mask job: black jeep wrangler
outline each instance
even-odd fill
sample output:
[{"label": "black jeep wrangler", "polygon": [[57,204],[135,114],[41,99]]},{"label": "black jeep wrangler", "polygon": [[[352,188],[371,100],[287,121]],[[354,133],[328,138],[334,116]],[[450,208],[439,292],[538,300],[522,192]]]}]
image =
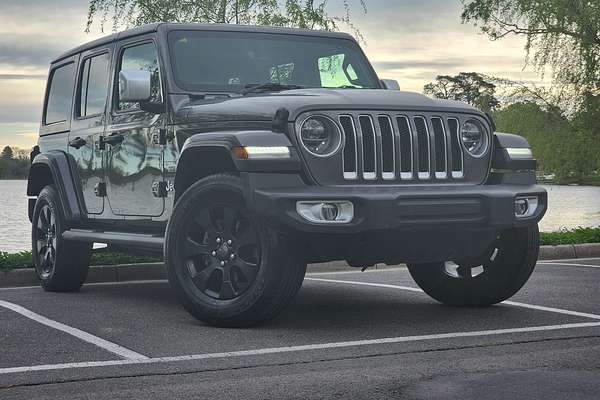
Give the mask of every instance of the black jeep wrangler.
[{"label": "black jeep wrangler", "polygon": [[536,263],[539,245],[538,223],[547,209],[547,193],[535,183],[535,163],[527,141],[516,135],[495,133],[491,117],[467,105],[400,91],[397,82],[380,80],[356,41],[346,34],[232,25],[154,24],[108,36],[65,53],[51,64],[38,145],[33,149],[28,188],[34,262],[43,288],[50,291],[75,291],[85,282],[93,242],[123,251],[163,253],[170,283],[187,310],[202,321],[219,326],[248,326],[274,318],[291,300],[302,284],[307,264],[345,259],[353,267],[406,263],[418,286],[440,302],[456,306],[489,306],[511,297],[525,284]]}]

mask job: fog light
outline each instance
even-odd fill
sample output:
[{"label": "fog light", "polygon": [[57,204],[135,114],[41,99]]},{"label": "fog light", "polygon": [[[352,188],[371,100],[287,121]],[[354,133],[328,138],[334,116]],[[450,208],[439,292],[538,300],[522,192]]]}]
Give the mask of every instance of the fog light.
[{"label": "fog light", "polygon": [[334,221],[336,220],[339,213],[338,205],[334,204],[325,203],[320,206],[321,218],[327,221]]},{"label": "fog light", "polygon": [[297,203],[297,207],[296,208],[299,215],[310,222],[324,224],[342,224],[351,222],[354,217],[354,208],[352,202],[346,201],[302,201]]},{"label": "fog light", "polygon": [[515,216],[518,218],[525,218],[533,216],[536,212],[538,207],[538,197],[519,197],[515,199]]}]

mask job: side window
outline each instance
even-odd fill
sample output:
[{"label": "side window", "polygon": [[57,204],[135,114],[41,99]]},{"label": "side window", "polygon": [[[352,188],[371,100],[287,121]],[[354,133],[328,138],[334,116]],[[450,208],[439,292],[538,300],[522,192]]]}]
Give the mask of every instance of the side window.
[{"label": "side window", "polygon": [[338,54],[335,55],[324,57],[318,59],[318,66],[322,87],[336,87],[351,86],[362,87],[355,82],[359,79],[351,63],[345,64],[345,54]]},{"label": "side window", "polygon": [[81,82],[79,86],[79,102],[77,115],[80,117],[85,117],[104,113],[105,109],[108,86],[109,56],[107,53],[84,60],[84,63],[81,76]]},{"label": "side window", "polygon": [[[151,72],[151,96],[150,101],[160,103],[162,99],[159,70],[156,50],[153,42],[126,48],[121,55],[119,72],[129,70],[142,70]],[[139,103],[133,102],[123,102],[118,99],[118,110],[134,110],[139,109]],[[116,92],[118,97],[118,86]]]},{"label": "side window", "polygon": [[69,120],[72,102],[74,82],[75,78],[75,68],[73,63],[71,63],[60,67],[52,71],[49,83],[49,88],[46,109],[44,115],[44,125],[62,122]]}]

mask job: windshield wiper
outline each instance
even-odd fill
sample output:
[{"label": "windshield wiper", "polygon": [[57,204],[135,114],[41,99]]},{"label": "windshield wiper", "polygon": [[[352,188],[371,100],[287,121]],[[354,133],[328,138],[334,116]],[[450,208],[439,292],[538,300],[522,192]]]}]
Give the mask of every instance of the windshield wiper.
[{"label": "windshield wiper", "polygon": [[328,87],[324,87],[322,88],[331,89],[368,89],[370,88],[361,87],[353,85],[341,85],[343,86]]},{"label": "windshield wiper", "polygon": [[288,84],[283,84],[268,82],[269,83],[255,84],[250,84],[245,86],[245,89],[240,92],[243,96],[251,93],[260,92],[277,91],[281,91],[297,89],[302,89],[304,86]]}]

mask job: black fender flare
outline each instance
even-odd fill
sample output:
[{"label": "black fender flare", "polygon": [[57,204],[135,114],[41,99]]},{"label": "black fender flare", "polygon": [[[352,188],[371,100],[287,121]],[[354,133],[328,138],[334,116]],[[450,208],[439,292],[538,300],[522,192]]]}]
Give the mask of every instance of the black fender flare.
[{"label": "black fender flare", "polygon": [[[211,132],[194,134],[185,140],[179,155],[174,183],[175,202],[179,197],[192,182],[214,173],[231,172],[242,174],[248,172],[256,173],[265,172],[293,173],[301,171],[301,163],[299,155],[288,138],[283,134],[265,130],[254,130],[250,131],[231,131]],[[259,160],[247,160],[234,157],[232,152],[235,147],[256,146],[260,147],[277,146],[284,146],[290,148],[290,159]],[[190,170],[194,171],[190,178]]]},{"label": "black fender flare", "polygon": [[[69,164],[68,156],[65,152],[56,150],[37,155],[33,160],[29,172],[27,188],[27,195],[31,197],[37,197],[42,189],[46,186],[51,183],[55,185],[58,191],[64,215],[68,226],[82,219],[82,208],[75,183],[74,183]],[[29,205],[29,216],[32,221],[33,209],[36,200],[30,198]]]},{"label": "black fender flare", "polygon": [[537,167],[537,162],[534,158],[530,159],[515,160],[511,159],[506,149],[509,148],[531,148],[528,142],[524,137],[513,134],[498,132],[494,132],[494,153],[492,159],[492,168],[500,170],[504,170],[535,171]]}]

